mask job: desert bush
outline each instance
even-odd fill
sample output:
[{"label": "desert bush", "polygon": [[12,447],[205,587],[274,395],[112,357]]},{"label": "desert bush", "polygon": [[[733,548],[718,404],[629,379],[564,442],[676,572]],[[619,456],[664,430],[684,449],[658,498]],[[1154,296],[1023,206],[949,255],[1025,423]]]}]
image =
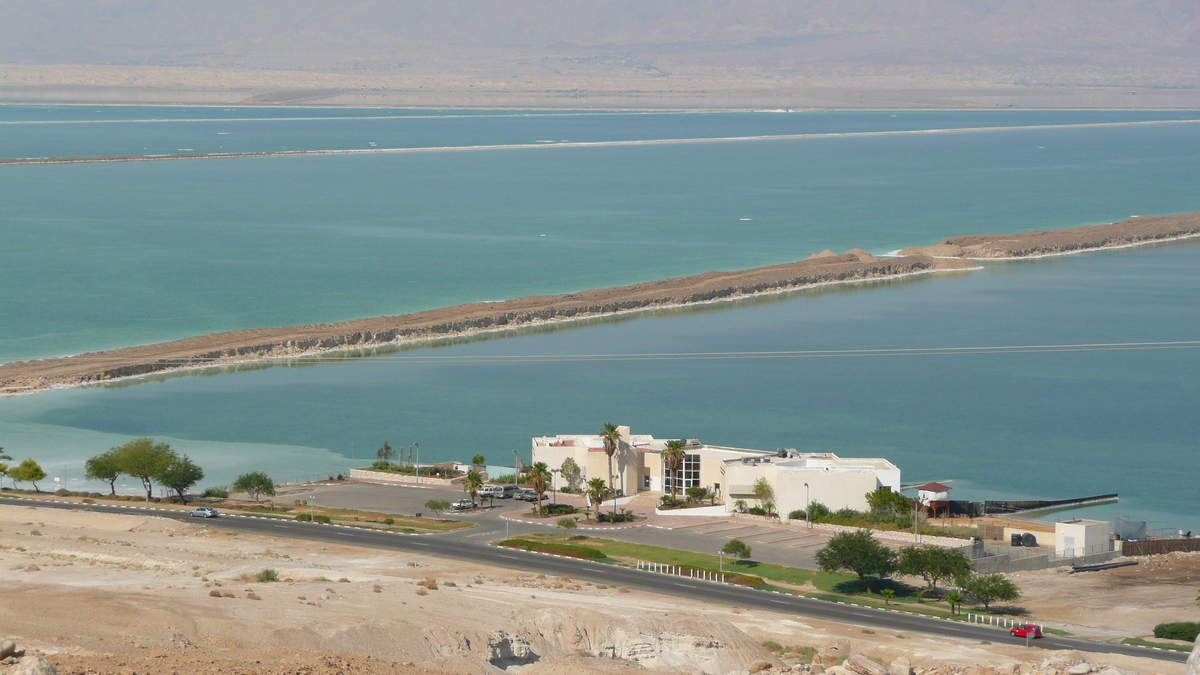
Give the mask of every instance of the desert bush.
[{"label": "desert bush", "polygon": [[222,595],[221,591],[214,589],[210,591],[209,596],[212,597],[222,597]]},{"label": "desert bush", "polygon": [[1190,642],[1194,642],[1200,632],[1200,623],[1192,622],[1170,622],[1156,625],[1154,629],[1154,637],[1162,639],[1167,639],[1180,640]]},{"label": "desert bush", "polygon": [[435,579],[431,578],[427,578],[422,581],[418,582],[418,586],[422,587],[429,590],[438,590],[438,585]]},{"label": "desert bush", "polygon": [[207,498],[222,498],[220,499],[228,498],[228,490],[222,487],[209,487],[211,488],[206,488],[202,494],[202,497]]},{"label": "desert bush", "polygon": [[259,572],[256,576],[256,580],[260,583],[279,582],[279,577],[277,573],[274,569],[267,568]]},{"label": "desert bush", "polygon": [[395,523],[395,519],[390,517],[389,518],[385,518],[382,522],[386,525],[394,525]]},{"label": "desert bush", "polygon": [[420,596],[424,596],[427,595],[428,591],[423,587],[418,587],[416,590],[416,595]]}]

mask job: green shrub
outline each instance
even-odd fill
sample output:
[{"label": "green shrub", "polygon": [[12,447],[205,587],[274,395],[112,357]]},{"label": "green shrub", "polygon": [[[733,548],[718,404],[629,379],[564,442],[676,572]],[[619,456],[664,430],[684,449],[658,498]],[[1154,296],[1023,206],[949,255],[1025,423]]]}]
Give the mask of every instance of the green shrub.
[{"label": "green shrub", "polygon": [[332,521],[329,516],[321,515],[316,515],[313,519],[313,521],[322,524],[330,524]]},{"label": "green shrub", "polygon": [[1156,625],[1154,629],[1154,637],[1162,639],[1170,639],[1194,642],[1200,632],[1200,623],[1194,622],[1173,622]]},{"label": "green shrub", "polygon": [[615,513],[601,512],[597,516],[597,521],[601,523],[612,523],[633,522],[635,518],[634,514],[630,512]]},{"label": "green shrub", "polygon": [[543,504],[543,513],[548,516],[561,515],[569,515],[578,513],[578,509],[574,506],[567,504]]},{"label": "green shrub", "polygon": [[560,528],[565,529],[575,529],[577,526],[577,521],[573,518],[565,517],[558,520],[556,525]]},{"label": "green shrub", "polygon": [[765,516],[768,514],[767,510],[759,506],[754,506],[747,509],[747,513],[754,515],[761,516]]},{"label": "green shrub", "polygon": [[383,471],[395,471],[394,467],[391,463],[386,460],[380,460],[374,461],[371,465],[373,469]]},{"label": "green shrub", "polygon": [[591,560],[598,560],[606,557],[604,553],[598,549],[590,547],[550,542],[519,539],[511,539],[496,543],[500,546],[536,552],[548,553],[567,557]]},{"label": "green shrub", "polygon": [[383,523],[386,525],[394,525],[395,523],[395,518],[384,518]]},{"label": "green shrub", "polygon": [[295,521],[308,522],[312,519],[311,518],[309,513],[300,513],[295,516]]},{"label": "green shrub", "polygon": [[260,583],[279,582],[279,577],[277,573],[274,569],[267,568],[259,572],[256,576],[256,580]]},{"label": "green shrub", "polygon": [[220,499],[228,498],[228,492],[226,488],[220,487],[211,487],[204,490],[202,497],[207,498],[222,498]]}]

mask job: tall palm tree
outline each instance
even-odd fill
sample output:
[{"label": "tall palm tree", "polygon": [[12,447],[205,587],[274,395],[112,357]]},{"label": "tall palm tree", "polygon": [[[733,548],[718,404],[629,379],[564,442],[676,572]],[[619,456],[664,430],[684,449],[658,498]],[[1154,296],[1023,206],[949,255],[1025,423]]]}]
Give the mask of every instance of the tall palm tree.
[{"label": "tall palm tree", "polygon": [[468,471],[464,477],[463,484],[464,491],[468,492],[471,500],[472,508],[474,508],[476,501],[476,496],[483,485],[483,479],[480,473],[473,471]]},{"label": "tall palm tree", "polygon": [[589,480],[586,485],[586,493],[588,497],[595,509],[597,517],[599,516],[600,508],[603,501],[607,496],[608,488],[605,482],[602,478],[596,477]]},{"label": "tall palm tree", "polygon": [[608,486],[610,494],[616,493],[613,483],[613,458],[621,440],[621,436],[616,426],[611,423],[607,423],[603,425],[600,435],[608,461]]},{"label": "tall palm tree", "polygon": [[684,444],[682,440],[671,440],[666,443],[666,448],[662,455],[665,469],[672,471],[671,491],[672,495],[672,501],[675,501],[679,485],[679,472],[682,468],[685,459]]},{"label": "tall palm tree", "polygon": [[551,476],[548,466],[545,462],[536,462],[530,467],[529,476],[532,488],[536,494],[538,516],[542,515],[542,497],[549,487]]}]

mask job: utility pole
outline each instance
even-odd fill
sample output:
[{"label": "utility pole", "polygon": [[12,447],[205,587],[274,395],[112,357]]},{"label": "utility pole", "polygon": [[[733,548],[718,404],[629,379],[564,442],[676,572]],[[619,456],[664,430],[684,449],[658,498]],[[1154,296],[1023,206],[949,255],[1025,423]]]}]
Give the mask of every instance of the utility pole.
[{"label": "utility pole", "polygon": [[421,481],[420,472],[419,449],[419,443],[414,443],[414,447],[416,452],[416,462],[415,469],[416,481],[419,485]]},{"label": "utility pole", "polygon": [[315,493],[308,498],[310,506],[310,522],[313,522],[315,515]]}]

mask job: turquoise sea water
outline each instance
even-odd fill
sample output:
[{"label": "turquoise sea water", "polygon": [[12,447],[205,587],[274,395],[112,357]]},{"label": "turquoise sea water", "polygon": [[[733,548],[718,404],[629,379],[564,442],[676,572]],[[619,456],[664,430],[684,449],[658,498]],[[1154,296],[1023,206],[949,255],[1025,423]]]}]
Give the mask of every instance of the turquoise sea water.
[{"label": "turquoise sea water", "polygon": [[[1200,135],[1193,124],[651,146],[0,167],[0,359],[56,356],[242,328],[312,323],[393,314],[469,302],[613,286],[716,269],[737,269],[792,261],[826,248],[882,251],[934,242],[946,236],[1111,222],[1132,215],[1199,211]],[[982,113],[978,124],[965,113],[915,113],[928,129],[948,125],[947,118],[980,126],[1000,119],[1038,121],[1051,113]],[[743,118],[790,118],[790,115],[743,114],[726,118],[719,136],[743,135]],[[888,119],[883,113],[842,113],[844,125],[874,128]],[[1097,115],[1056,113],[1059,122],[1093,121]],[[556,117],[587,127],[604,116]],[[1104,119],[1145,117],[1143,113],[1107,113]],[[84,126],[102,137],[107,125]]]},{"label": "turquoise sea water", "polygon": [[[1144,214],[1200,211],[1200,136],[1190,124],[711,144],[119,164],[0,167],[0,356],[11,359],[70,353],[236,328],[336,320],[794,260],[825,248],[885,251],[963,233],[1062,227]],[[21,457],[33,455],[73,485],[85,457],[140,434],[164,438],[199,460],[215,485],[243,470],[265,468],[279,479],[361,465],[385,438],[394,446],[420,442],[424,462],[485,454],[491,463],[506,461],[536,434],[592,431],[609,420],[639,431],[751,447],[787,447],[889,457],[912,479],[953,479],[957,497],[1065,497],[1119,491],[1123,503],[1086,513],[1140,515],[1160,525],[1200,529],[1196,514],[1197,350],[1188,349],[829,358],[528,360],[529,356],[945,347],[1194,340],[1200,321],[1200,244],[1183,244],[989,266],[981,271],[742,303],[732,308],[694,310],[314,366],[258,368],[224,375],[173,377],[143,384],[64,391],[0,400],[0,444]],[[909,113],[915,127],[996,126],[995,120],[1097,121],[1091,113]],[[640,123],[668,126],[673,116],[579,116],[553,117],[574,131],[628,138],[655,138]],[[716,126],[696,135],[748,136],[759,118],[746,114],[677,120]],[[827,126],[877,131],[889,113],[827,113]],[[161,109],[111,109],[131,120],[163,116]],[[501,136],[456,117],[482,139]],[[52,110],[66,120],[85,110]]]}]

